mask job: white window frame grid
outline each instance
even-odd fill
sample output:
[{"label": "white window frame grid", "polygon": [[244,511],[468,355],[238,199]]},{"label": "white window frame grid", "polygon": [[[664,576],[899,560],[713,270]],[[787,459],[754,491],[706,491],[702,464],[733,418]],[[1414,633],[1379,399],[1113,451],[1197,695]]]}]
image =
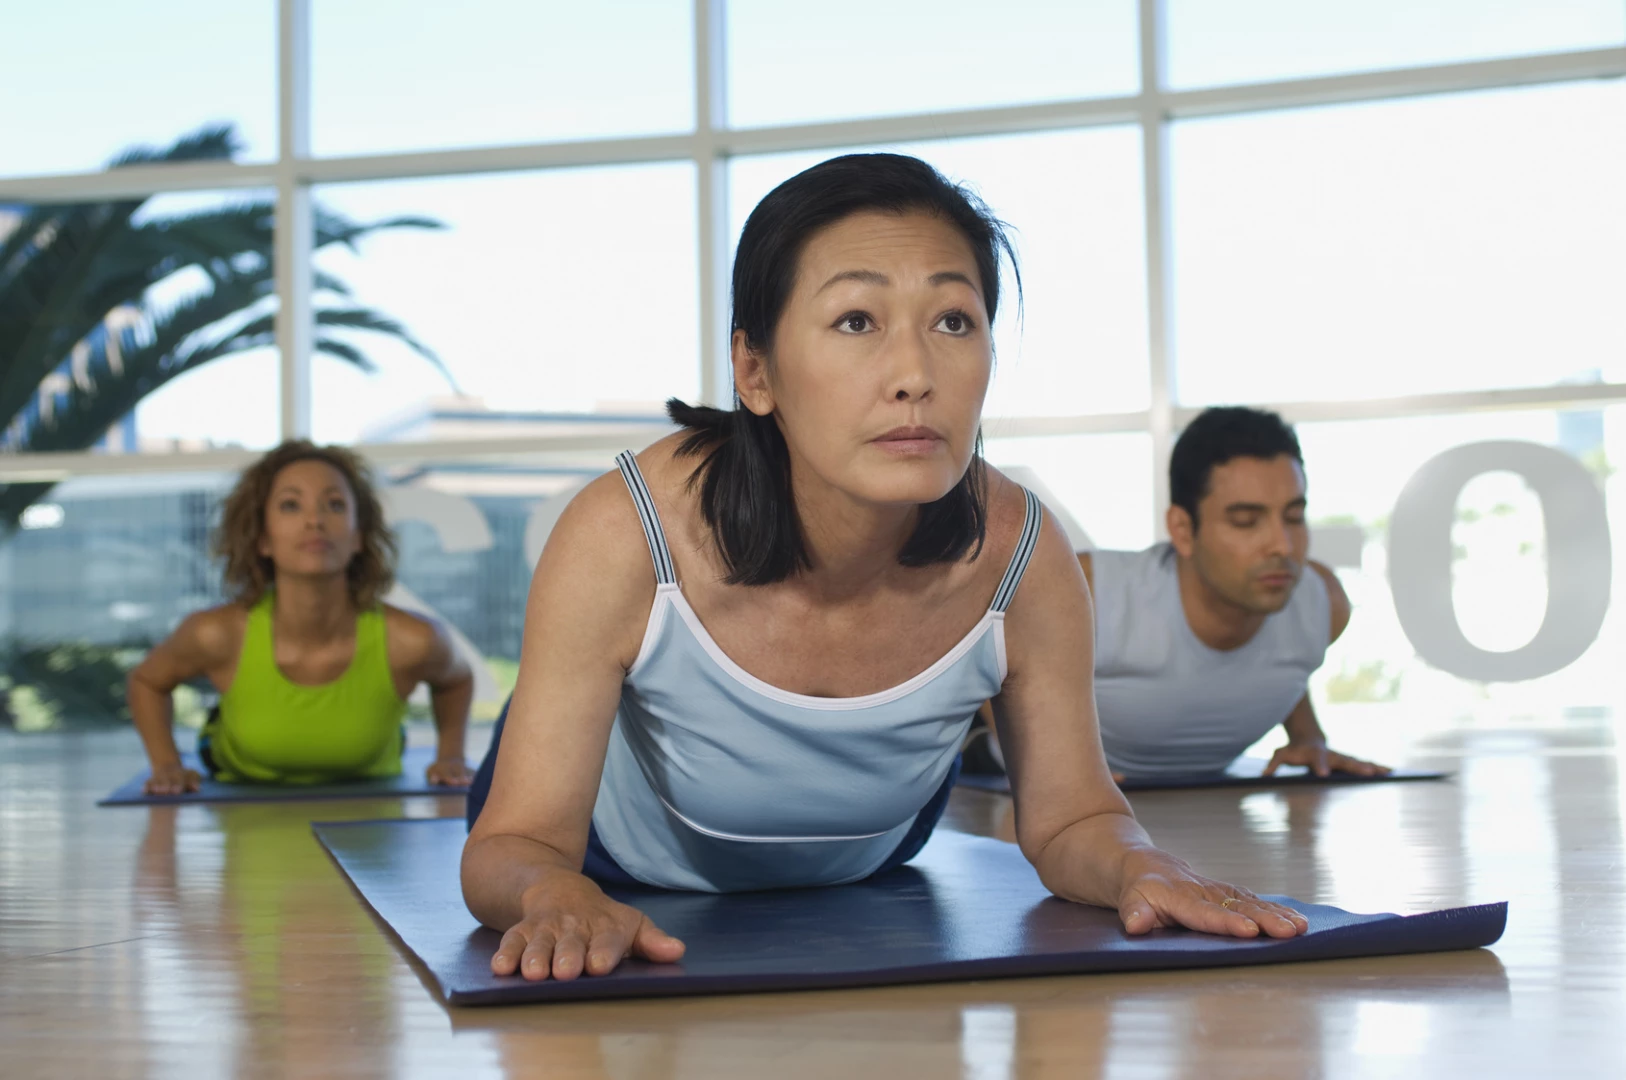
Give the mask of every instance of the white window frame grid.
[{"label": "white window frame grid", "polygon": [[[985,418],[1000,438],[1133,432],[1151,435],[1154,532],[1161,536],[1169,455],[1176,432],[1200,411],[1176,401],[1172,324],[1168,135],[1177,119],[1599,79],[1626,77],[1626,46],[1178,91],[1166,88],[1166,0],[1138,0],[1140,89],[1131,95],[734,130],[726,121],[726,0],[693,0],[695,131],[683,135],[540,142],[484,148],[319,158],[310,156],[310,0],[278,0],[278,154],[273,162],[160,164],[93,173],[0,179],[0,199],[28,202],[123,198],[186,191],[275,187],[275,256],[280,356],[280,432],[287,438],[310,433],[311,358],[313,341],[311,188],[317,184],[648,162],[690,161],[696,166],[701,399],[716,404],[729,389],[727,162],[744,155],[1138,123],[1142,134],[1149,359],[1149,408],[1126,413]],[[1494,410],[1587,407],[1626,402],[1626,382],[1435,393],[1360,400],[1255,402],[1294,422],[1396,418]],[[38,453],[0,457],[0,482],[65,479],[74,475],[235,470],[258,457],[258,451],[223,450],[166,454]],[[639,436],[624,429],[617,433],[362,445],[357,448],[378,464],[479,459],[620,449]],[[670,429],[651,425],[650,440]]]}]

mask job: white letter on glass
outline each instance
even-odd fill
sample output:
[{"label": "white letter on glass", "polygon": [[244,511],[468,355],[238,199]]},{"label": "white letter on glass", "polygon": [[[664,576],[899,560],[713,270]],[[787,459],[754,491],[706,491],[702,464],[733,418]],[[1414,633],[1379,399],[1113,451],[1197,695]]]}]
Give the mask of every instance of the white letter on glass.
[{"label": "white letter on glass", "polygon": [[[1393,510],[1389,533],[1389,577],[1399,622],[1420,656],[1433,666],[1467,680],[1511,682],[1534,679],[1559,671],[1580,657],[1595,641],[1609,604],[1612,568],[1610,537],[1605,502],[1595,480],[1573,457],[1551,447],[1519,441],[1491,441],[1460,446],[1432,458],[1408,481]],[[1543,620],[1533,639],[1517,650],[1496,653],[1473,646],[1460,629],[1452,598],[1453,527],[1457,501],[1465,485],[1476,476],[1493,471],[1508,471],[1520,475],[1540,498],[1546,531],[1548,598]]]}]

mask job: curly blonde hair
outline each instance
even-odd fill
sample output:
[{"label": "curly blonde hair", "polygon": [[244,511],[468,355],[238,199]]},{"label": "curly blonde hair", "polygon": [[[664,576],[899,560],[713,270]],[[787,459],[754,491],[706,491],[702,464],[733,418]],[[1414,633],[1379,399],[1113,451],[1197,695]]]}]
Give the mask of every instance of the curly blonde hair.
[{"label": "curly blonde hair", "polygon": [[367,466],[357,454],[340,446],[319,446],[306,439],[284,441],[244,472],[225,501],[220,523],[213,538],[213,552],[224,560],[223,579],[225,591],[232,600],[252,607],[272,588],[275,572],[273,561],[258,552],[265,525],[265,507],[277,476],[287,466],[312,459],[328,464],[343,475],[355,499],[360,548],[346,569],[351,598],[359,611],[373,608],[393,584],[397,542],[386,521]]}]

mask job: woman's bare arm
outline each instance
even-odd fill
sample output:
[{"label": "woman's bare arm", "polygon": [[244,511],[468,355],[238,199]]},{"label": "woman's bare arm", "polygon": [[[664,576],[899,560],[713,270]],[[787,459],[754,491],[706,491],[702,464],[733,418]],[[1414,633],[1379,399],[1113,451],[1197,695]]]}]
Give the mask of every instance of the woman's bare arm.
[{"label": "woman's bare arm", "polygon": [[1009,674],[994,709],[1015,800],[1017,840],[1049,890],[1066,899],[1117,909],[1129,933],[1142,933],[1159,926],[1179,925],[1202,931],[1250,937],[1262,932],[1277,937],[1301,933],[1307,924],[1295,911],[1259,901],[1248,891],[1207,879],[1153,845],[1110,776],[1100,744],[1093,694],[1093,612],[1083,571],[1061,528],[1047,517],[1033,560],[1005,619]]},{"label": "woman's bare arm", "polygon": [[486,925],[506,933],[492,966],[501,975],[518,970],[528,978],[571,978],[585,970],[596,974],[611,970],[629,948],[656,959],[675,959],[683,949],[632,909],[611,901],[580,873],[592,813],[623,679],[637,655],[656,589],[649,553],[632,501],[620,476],[611,472],[583,490],[561,516],[537,565],[528,600],[520,670],[498,755],[491,792],[466,844],[462,864],[463,892],[470,911]]},{"label": "woman's bare arm", "polygon": [[197,790],[201,779],[195,771],[184,769],[173,736],[173,690],[182,683],[204,674],[213,677],[218,686],[230,683],[242,637],[242,613],[234,605],[197,612],[185,619],[168,638],[156,645],[127,678],[127,701],[135,727],[142,740],[153,773],[145,786],[150,794],[177,794]]},{"label": "woman's bare arm", "polygon": [[404,678],[397,678],[398,688],[404,683],[408,694],[421,682],[429,687],[432,713],[437,737],[437,756],[425,773],[431,783],[459,786],[468,785],[474,778],[465,761],[466,732],[474,691],[474,677],[469,665],[458,652],[447,630],[439,623],[393,607],[385,607],[392,672],[401,672]]}]

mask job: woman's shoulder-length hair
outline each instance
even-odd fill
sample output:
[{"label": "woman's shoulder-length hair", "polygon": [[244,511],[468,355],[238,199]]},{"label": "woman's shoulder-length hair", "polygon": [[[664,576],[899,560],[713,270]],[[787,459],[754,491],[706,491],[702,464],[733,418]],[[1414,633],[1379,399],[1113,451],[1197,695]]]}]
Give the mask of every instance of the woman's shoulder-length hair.
[{"label": "woman's shoulder-length hair", "polygon": [[214,554],[223,560],[223,583],[228,599],[251,607],[274,586],[275,568],[271,559],[260,554],[259,547],[265,528],[265,509],[278,473],[297,462],[313,460],[328,464],[343,476],[354,497],[360,548],[346,569],[351,600],[360,611],[375,607],[393,584],[397,540],[388,526],[367,466],[357,453],[338,446],[320,446],[303,439],[284,442],[245,470],[226,499],[213,540]]},{"label": "woman's shoulder-length hair", "polygon": [[[732,275],[733,333],[743,332],[751,350],[765,355],[790,297],[801,253],[814,233],[854,214],[868,211],[933,214],[956,228],[971,245],[990,323],[998,308],[1001,256],[1010,262],[1020,295],[1020,271],[1005,227],[975,193],[944,178],[934,167],[916,158],[894,154],[853,154],[830,159],[785,181],[766,196],[748,217],[738,244]],[[792,493],[789,452],[774,416],[757,416],[736,402],[732,410],[689,405],[675,398],[666,403],[670,417],[689,431],[677,453],[701,458],[690,482],[699,486],[702,514],[718,546],[730,584],[763,585],[780,581],[811,565]],[[898,554],[902,566],[921,566],[979,555],[987,531],[986,473],[979,436],[967,473],[945,496],[922,507],[916,527]]]}]

